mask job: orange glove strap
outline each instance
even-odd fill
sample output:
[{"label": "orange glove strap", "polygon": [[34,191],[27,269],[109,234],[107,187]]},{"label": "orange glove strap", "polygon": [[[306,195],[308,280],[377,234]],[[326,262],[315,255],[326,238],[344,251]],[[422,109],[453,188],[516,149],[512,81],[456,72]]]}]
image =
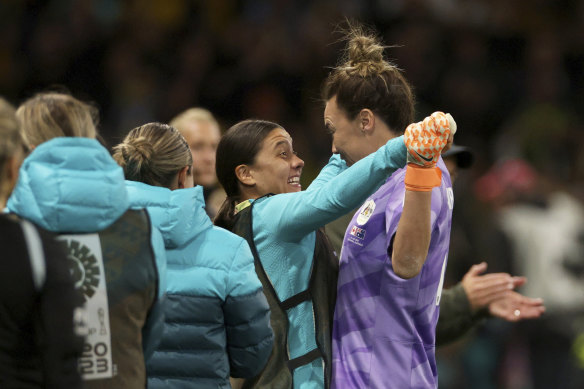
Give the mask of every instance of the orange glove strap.
[{"label": "orange glove strap", "polygon": [[407,190],[423,192],[431,191],[433,188],[441,185],[442,172],[438,167],[425,168],[409,162],[406,169],[405,182],[406,191]]}]

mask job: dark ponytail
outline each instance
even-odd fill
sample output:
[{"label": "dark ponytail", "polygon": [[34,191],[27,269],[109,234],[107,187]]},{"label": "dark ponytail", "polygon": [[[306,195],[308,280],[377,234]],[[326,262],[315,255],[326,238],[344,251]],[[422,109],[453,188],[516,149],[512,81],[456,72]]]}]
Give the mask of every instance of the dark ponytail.
[{"label": "dark ponytail", "polygon": [[231,196],[227,196],[217,213],[213,221],[216,226],[232,231],[234,226],[235,207],[238,199]]}]

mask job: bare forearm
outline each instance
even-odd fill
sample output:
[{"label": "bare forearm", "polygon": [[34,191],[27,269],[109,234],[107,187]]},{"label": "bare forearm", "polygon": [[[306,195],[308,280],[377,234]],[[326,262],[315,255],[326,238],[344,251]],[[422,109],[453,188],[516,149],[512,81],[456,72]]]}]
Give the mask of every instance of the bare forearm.
[{"label": "bare forearm", "polygon": [[431,191],[425,192],[421,192],[406,190],[403,209],[394,241],[392,256],[392,263],[394,272],[400,277],[406,279],[412,278],[419,274],[427,256],[431,234]]}]

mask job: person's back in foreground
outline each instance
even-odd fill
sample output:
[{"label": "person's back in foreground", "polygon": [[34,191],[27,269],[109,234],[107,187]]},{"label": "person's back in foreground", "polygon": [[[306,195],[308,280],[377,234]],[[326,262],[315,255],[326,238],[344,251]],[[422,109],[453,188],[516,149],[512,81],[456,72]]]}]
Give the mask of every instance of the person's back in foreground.
[{"label": "person's back in foreground", "polygon": [[165,255],[161,238],[151,226],[146,210],[130,210],[122,170],[95,138],[96,132],[91,107],[68,95],[57,93],[42,93],[28,100],[20,106],[17,112],[25,142],[34,150],[24,161],[16,187],[7,204],[8,210],[57,234],[67,247],[70,269],[77,287],[81,289],[85,298],[89,333],[84,346],[84,352],[79,361],[79,370],[87,388],[143,388],[146,384],[145,358],[158,340],[163,318],[158,305],[165,277]]},{"label": "person's back in foreground", "polygon": [[[81,294],[75,290],[69,272],[65,253],[52,235],[40,230],[31,223],[17,218],[13,215],[0,215],[0,245],[3,249],[0,264],[0,387],[5,389],[18,388],[80,388],[82,383],[77,368],[77,357],[81,355],[83,339],[73,321],[83,301]],[[24,156],[24,147],[18,128],[14,108],[0,97],[0,207],[4,208],[6,200],[17,180],[19,167]]]}]

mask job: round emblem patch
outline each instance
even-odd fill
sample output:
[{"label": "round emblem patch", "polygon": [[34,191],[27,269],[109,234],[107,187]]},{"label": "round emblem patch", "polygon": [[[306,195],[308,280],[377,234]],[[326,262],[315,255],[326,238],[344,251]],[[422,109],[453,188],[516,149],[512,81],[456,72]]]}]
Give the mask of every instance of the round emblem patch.
[{"label": "round emblem patch", "polygon": [[360,225],[364,225],[368,221],[375,209],[376,205],[374,201],[370,199],[364,203],[357,218],[357,223]]}]

